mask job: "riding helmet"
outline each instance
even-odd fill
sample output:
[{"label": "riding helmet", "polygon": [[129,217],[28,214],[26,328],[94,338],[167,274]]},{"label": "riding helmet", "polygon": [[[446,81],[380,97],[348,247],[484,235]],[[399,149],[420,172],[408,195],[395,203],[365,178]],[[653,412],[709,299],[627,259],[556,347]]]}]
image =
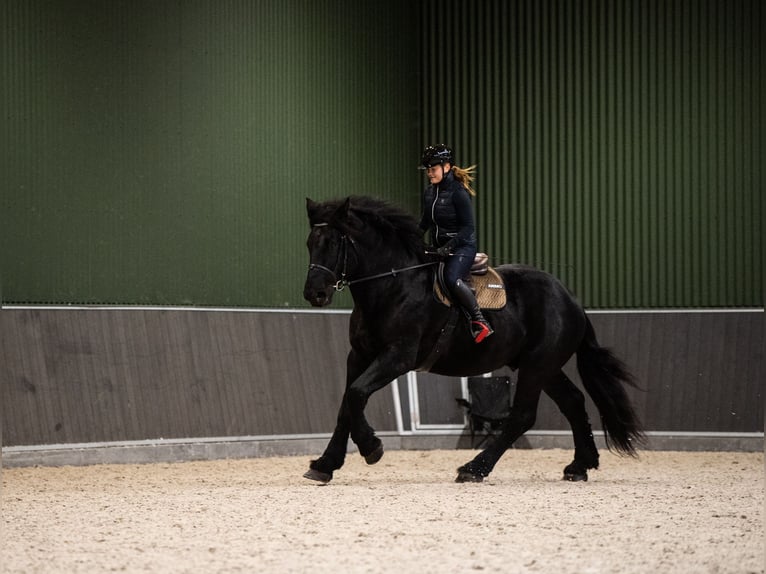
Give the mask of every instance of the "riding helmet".
[{"label": "riding helmet", "polygon": [[421,169],[426,169],[433,166],[448,163],[454,166],[454,157],[453,152],[449,147],[444,144],[435,144],[425,148],[422,154],[421,161]]}]

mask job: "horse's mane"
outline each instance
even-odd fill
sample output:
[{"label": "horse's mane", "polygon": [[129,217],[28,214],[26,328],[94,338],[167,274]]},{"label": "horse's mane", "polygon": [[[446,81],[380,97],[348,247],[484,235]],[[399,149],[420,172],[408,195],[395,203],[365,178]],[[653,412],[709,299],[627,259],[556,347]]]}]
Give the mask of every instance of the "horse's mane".
[{"label": "horse's mane", "polygon": [[398,240],[409,253],[422,254],[424,251],[423,233],[419,227],[419,223],[413,216],[397,206],[384,200],[365,196],[352,196],[347,199],[330,201],[320,204],[316,219],[329,219],[349,200],[348,216],[345,222],[333,222],[343,228],[344,232],[355,239],[363,242],[368,229],[372,228],[386,242]]}]

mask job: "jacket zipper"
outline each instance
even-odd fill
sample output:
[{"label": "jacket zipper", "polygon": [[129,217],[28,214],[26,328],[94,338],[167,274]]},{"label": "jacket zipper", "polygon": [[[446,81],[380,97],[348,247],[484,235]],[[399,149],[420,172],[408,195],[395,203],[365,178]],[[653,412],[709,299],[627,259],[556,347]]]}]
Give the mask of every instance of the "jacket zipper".
[{"label": "jacket zipper", "polygon": [[438,224],[435,219],[435,207],[438,200],[439,192],[439,186],[437,185],[435,189],[435,197],[432,206],[431,212],[432,218],[436,231],[435,238],[435,242],[438,248],[439,228]]}]

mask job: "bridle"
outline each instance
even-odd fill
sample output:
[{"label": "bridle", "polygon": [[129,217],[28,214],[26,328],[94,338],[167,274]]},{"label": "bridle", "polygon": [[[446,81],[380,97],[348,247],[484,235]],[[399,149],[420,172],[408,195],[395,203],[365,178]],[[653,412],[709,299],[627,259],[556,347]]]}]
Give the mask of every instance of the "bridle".
[{"label": "bridle", "polygon": [[[344,233],[341,237],[341,248],[339,249],[334,267],[337,269],[341,258],[341,253],[343,253],[343,268],[341,272],[341,279],[338,279],[335,271],[323,265],[315,263],[309,263],[309,272],[316,269],[330,274],[334,283],[334,289],[337,291],[342,291],[348,283],[345,278],[346,274],[348,255],[348,242],[351,241]],[[312,226],[313,227],[323,227],[328,226],[328,223],[319,223]]]},{"label": "bridle", "polygon": [[[353,239],[342,233],[341,238],[341,245],[336,258],[335,268],[338,268],[342,255],[343,265],[340,279],[338,279],[336,272],[329,268],[320,264],[314,263],[309,263],[309,273],[313,270],[319,270],[330,274],[334,282],[333,287],[336,292],[341,292],[348,286],[386,277],[396,277],[399,273],[437,265],[438,262],[429,262],[388,271],[356,279],[350,280],[346,279],[347,272],[349,243],[356,253],[356,244]],[[324,227],[330,225],[327,223],[317,223],[311,227]]]}]

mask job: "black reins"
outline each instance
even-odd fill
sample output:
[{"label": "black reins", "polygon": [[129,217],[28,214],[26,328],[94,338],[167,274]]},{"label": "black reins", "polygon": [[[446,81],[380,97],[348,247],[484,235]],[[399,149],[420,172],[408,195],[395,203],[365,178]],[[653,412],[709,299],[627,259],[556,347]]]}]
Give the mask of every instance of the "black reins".
[{"label": "black reins", "polygon": [[[343,254],[343,266],[340,279],[337,278],[336,272],[329,268],[320,264],[312,263],[309,264],[309,271],[316,269],[329,273],[335,282],[333,286],[335,291],[339,292],[352,285],[386,277],[395,277],[400,273],[427,267],[436,265],[438,262],[429,262],[396,269],[352,280],[347,280],[346,276],[348,257],[348,244],[349,242],[356,251],[356,246],[354,240],[344,234],[341,237],[342,245],[338,252],[335,266],[337,269],[341,256],[341,251]],[[320,227],[327,226],[329,223],[317,223],[313,227]]]}]

